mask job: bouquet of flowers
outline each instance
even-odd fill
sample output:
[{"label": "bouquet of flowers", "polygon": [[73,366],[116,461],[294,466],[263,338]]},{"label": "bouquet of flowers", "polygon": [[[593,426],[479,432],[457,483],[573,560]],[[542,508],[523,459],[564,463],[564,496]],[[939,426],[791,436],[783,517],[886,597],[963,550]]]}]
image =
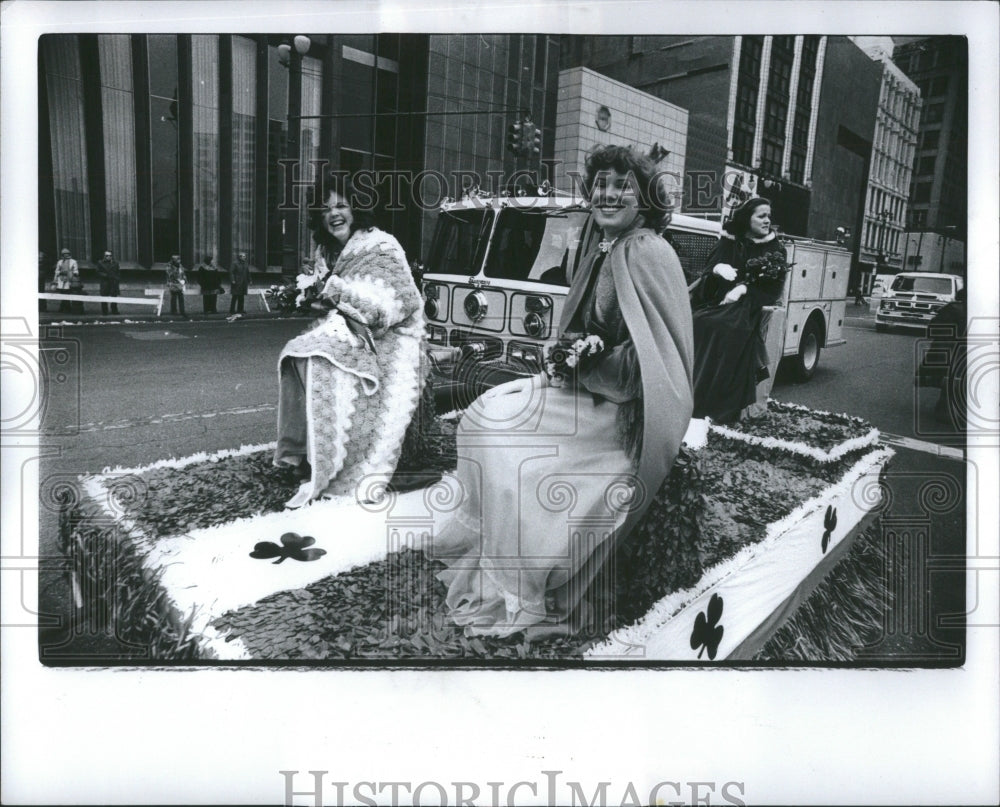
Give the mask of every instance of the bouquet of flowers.
[{"label": "bouquet of flowers", "polygon": [[306,260],[294,282],[286,281],[280,284],[273,284],[265,293],[271,306],[286,313],[301,312],[307,312],[312,313],[312,304],[319,300],[326,279],[325,274],[316,271],[315,262],[311,260]]},{"label": "bouquet of flowers", "polygon": [[576,368],[584,361],[597,355],[603,351],[605,346],[602,339],[596,335],[581,334],[577,336],[571,335],[564,336],[548,349],[545,362],[545,372],[552,387],[562,387],[573,378]]},{"label": "bouquet of flowers", "polygon": [[747,259],[739,281],[749,284],[755,284],[760,282],[777,281],[783,280],[785,275],[790,268],[783,252],[776,251],[767,253],[759,257]]},{"label": "bouquet of flowers", "polygon": [[290,312],[294,311],[296,307],[295,302],[297,291],[293,285],[287,282],[280,284],[272,284],[269,288],[265,290],[265,295],[271,308],[285,312]]}]

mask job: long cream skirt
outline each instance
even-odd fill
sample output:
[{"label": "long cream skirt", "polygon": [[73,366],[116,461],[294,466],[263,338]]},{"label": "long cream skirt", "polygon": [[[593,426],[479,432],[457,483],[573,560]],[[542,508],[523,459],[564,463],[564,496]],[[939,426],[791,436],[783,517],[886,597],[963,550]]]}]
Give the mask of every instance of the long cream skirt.
[{"label": "long cream skirt", "polygon": [[632,465],[621,447],[616,431],[617,404],[582,390],[533,386],[520,392],[506,392],[516,384],[499,387],[475,401],[464,414],[458,429],[458,461],[456,476],[463,493],[461,505],[433,538],[432,555],[449,566],[439,577],[448,585],[447,603],[451,617],[471,634],[505,636],[534,626],[536,636],[547,626],[565,626],[610,550],[613,535],[623,520],[633,487]]}]

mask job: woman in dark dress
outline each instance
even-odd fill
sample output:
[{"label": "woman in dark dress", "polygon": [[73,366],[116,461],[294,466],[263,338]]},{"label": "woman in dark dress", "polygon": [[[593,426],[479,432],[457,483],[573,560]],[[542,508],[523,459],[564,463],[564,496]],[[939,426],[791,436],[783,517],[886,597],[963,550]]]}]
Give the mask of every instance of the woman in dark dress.
[{"label": "woman in dark dress", "polygon": [[694,417],[709,417],[716,422],[724,423],[736,420],[743,409],[755,401],[757,383],[768,375],[768,360],[760,327],[763,307],[775,304],[781,300],[788,265],[785,249],[771,227],[771,208],[768,199],[755,197],[744,203],[723,227],[723,235],[707,262],[703,273],[690,290],[693,315],[695,357],[694,366]]}]

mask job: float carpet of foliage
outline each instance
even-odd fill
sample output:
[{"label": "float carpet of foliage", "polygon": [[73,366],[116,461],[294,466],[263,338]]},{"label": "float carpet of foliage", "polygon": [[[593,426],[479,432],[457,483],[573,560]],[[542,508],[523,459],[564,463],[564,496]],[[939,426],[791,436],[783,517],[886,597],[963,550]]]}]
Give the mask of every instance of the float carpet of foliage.
[{"label": "float carpet of foliage", "polygon": [[871,424],[861,419],[850,416],[809,410],[769,399],[766,410],[726,427],[732,430],[763,438],[771,438],[791,442],[799,442],[825,452],[830,451],[846,441],[867,436],[872,429]]},{"label": "float carpet of foliage", "polygon": [[[777,521],[840,477],[858,456],[820,465],[785,454],[768,462],[765,449],[711,434],[707,446],[697,452],[682,451],[671,473],[635,531],[618,548],[612,568],[615,595],[609,618],[600,627],[568,637],[556,637],[526,642],[523,633],[509,639],[469,638],[447,620],[444,603],[445,587],[435,576],[444,567],[414,550],[392,553],[384,560],[321,581],[301,591],[280,593],[225,615],[213,624],[221,631],[240,639],[255,658],[348,660],[444,658],[530,660],[577,658],[591,645],[604,639],[609,631],[638,620],[660,598],[673,591],[694,585],[707,568],[728,558],[744,545],[764,538],[767,524]],[[605,603],[592,603],[597,614],[608,611]]]},{"label": "float carpet of foliage", "polygon": [[[614,601],[608,618],[587,633],[526,641],[522,633],[508,639],[470,638],[448,621],[444,605],[445,587],[435,576],[444,567],[412,549],[390,554],[385,559],[318,582],[302,590],[281,592],[217,618],[213,626],[241,641],[255,659],[321,660],[484,659],[534,660],[575,658],[610,630],[632,622],[665,594],[694,585],[706,569],[730,556],[742,546],[763,539],[767,527],[837,480],[867,449],[859,449],[834,462],[822,463],[711,433],[704,449],[684,451],[635,532],[618,547],[608,573],[614,575]],[[271,466],[271,452],[259,452],[176,469],[156,469],[140,474],[145,495],[126,507],[126,513],[142,531],[153,538],[228,522],[237,517],[281,510],[299,484],[291,472]],[[404,488],[429,481],[431,474],[455,467],[455,425],[433,417],[433,409],[421,427],[409,433],[394,483]],[[793,409],[775,408],[762,418],[774,435],[827,449],[871,430],[864,422],[838,416],[819,416]],[[175,626],[165,641],[162,658],[174,657],[171,641],[184,653],[195,653],[195,645]],[[135,605],[135,620],[163,625],[154,606]],[[133,578],[155,590],[155,582],[140,574]],[[784,646],[771,642],[768,653],[780,655]],[[815,642],[809,652],[822,653],[822,647]],[[425,399],[420,410],[434,406]],[[750,432],[750,422],[739,425]]]},{"label": "float carpet of foliage", "polygon": [[163,570],[153,571],[146,567],[143,555],[131,541],[122,540],[121,527],[98,512],[92,503],[84,505],[69,501],[59,517],[59,543],[75,604],[73,619],[92,634],[104,634],[110,638],[120,654],[116,657],[102,651],[98,663],[162,660],[191,661],[207,657],[199,638],[190,632],[192,614],[182,615],[177,612],[159,581]]},{"label": "float carpet of foliage", "polygon": [[[171,467],[155,468],[130,477],[112,477],[107,484],[111,491],[129,488],[131,495],[122,504],[126,517],[133,521],[136,527],[151,538],[164,537],[227,523],[238,517],[249,517],[283,510],[285,503],[297,492],[300,482],[291,468],[273,466],[273,451],[267,450],[197,463],[179,470]],[[406,435],[393,484],[399,491],[431,481],[436,473],[453,468],[455,464],[455,423],[433,418],[433,396],[428,403],[426,395],[413,425]]]}]

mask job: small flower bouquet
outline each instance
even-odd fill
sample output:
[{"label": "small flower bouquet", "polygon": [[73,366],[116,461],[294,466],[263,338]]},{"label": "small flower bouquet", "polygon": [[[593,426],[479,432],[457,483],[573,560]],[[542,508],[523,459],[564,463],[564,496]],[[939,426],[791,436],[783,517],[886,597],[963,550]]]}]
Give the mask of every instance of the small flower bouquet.
[{"label": "small flower bouquet", "polygon": [[312,304],[320,299],[326,277],[324,273],[316,271],[315,263],[311,260],[306,260],[294,282],[286,281],[281,284],[274,284],[266,292],[270,305],[286,313],[302,312],[313,313]]},{"label": "small flower bouquet", "polygon": [[596,335],[581,334],[577,336],[571,335],[565,335],[547,350],[545,365],[545,372],[549,380],[550,385],[554,387],[562,387],[573,378],[577,367],[581,365],[584,361],[597,355],[603,351],[605,346],[602,339]]},{"label": "small flower bouquet", "polygon": [[748,259],[737,281],[749,284],[754,284],[762,282],[777,281],[783,280],[785,275],[790,268],[785,257],[782,252],[770,252],[758,257]]},{"label": "small flower bouquet", "polygon": [[295,288],[291,284],[285,283],[280,284],[272,284],[265,292],[270,308],[285,312],[290,312],[295,310],[295,297],[297,293]]}]

